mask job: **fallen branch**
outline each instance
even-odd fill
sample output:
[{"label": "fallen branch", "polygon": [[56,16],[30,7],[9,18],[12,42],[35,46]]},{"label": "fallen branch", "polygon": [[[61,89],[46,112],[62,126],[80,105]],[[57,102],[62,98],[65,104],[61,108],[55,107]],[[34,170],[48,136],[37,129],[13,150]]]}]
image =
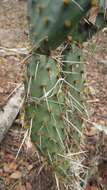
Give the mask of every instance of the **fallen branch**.
[{"label": "fallen branch", "polygon": [[14,94],[9,100],[7,103],[0,112],[0,142],[1,142],[9,129],[12,125],[21,107],[23,103],[24,97],[24,87],[22,84],[16,91],[15,93],[14,91]]}]

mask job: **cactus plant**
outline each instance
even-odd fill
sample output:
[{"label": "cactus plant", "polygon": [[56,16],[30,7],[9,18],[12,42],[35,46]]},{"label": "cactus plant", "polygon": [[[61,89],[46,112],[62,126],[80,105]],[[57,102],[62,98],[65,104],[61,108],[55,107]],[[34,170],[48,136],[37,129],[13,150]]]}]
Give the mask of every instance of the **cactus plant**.
[{"label": "cactus plant", "polygon": [[[25,108],[26,112],[26,121],[31,128],[31,139],[35,145],[40,154],[52,169],[54,174],[64,183],[72,186],[72,177],[76,178],[71,167],[71,160],[66,156],[71,151],[75,151],[78,147],[77,142],[81,134],[82,119],[81,115],[85,113],[85,109],[83,100],[84,84],[84,79],[83,75],[84,73],[83,62],[81,58],[81,48],[79,48],[78,44],[86,40],[89,36],[91,30],[92,34],[98,30],[91,22],[89,26],[84,20],[83,17],[91,7],[97,5],[97,0],[82,0],[78,1],[70,0],[57,0],[53,1],[45,0],[47,1],[39,0],[29,0],[28,7],[28,14],[30,34],[31,41],[34,46],[31,57],[27,66],[27,73],[25,82],[26,100]],[[71,32],[73,43],[62,51],[63,45],[61,47],[61,58],[59,61],[56,56],[57,52],[55,50],[52,55],[50,52],[58,47],[65,39],[70,32]],[[100,25],[100,20],[102,20],[102,13],[97,16],[96,24]],[[70,143],[73,141],[71,136],[77,140],[74,144]],[[86,30],[87,26],[89,30]]]},{"label": "cactus plant", "polygon": [[[81,93],[80,93],[82,86],[82,77],[81,66],[77,67],[77,60],[79,64],[80,59],[80,55],[76,51],[74,54],[75,47],[70,55],[64,55],[71,63],[71,64],[66,64],[71,66],[72,61],[76,62],[75,63],[72,68],[72,72],[70,78],[66,74],[65,69],[60,65],[64,64],[62,59],[60,63],[49,57],[42,55],[32,55],[30,60],[30,64],[28,64],[27,70],[27,74],[25,86],[27,98],[27,103],[25,108],[26,110],[26,120],[28,121],[28,125],[31,125],[31,137],[32,141],[35,145],[40,154],[48,163],[52,168],[53,172],[62,182],[66,184],[66,183],[71,184],[72,175],[70,169],[70,160],[64,157],[68,154],[70,150],[74,151],[78,148],[76,144],[81,134],[80,129],[81,131],[81,126],[82,122],[81,118],[78,114],[80,109],[80,113],[82,113],[83,109],[81,102]],[[72,146],[71,142],[74,137],[78,138],[74,144],[75,150]],[[69,116],[69,110],[71,114]],[[81,87],[79,86],[81,82]],[[66,67],[69,69],[69,66]],[[79,83],[77,82],[79,79]]]},{"label": "cactus plant", "polygon": [[[60,114],[64,111],[63,110],[61,105],[63,102],[64,97],[62,93],[58,92],[59,87],[60,83],[60,65],[58,65],[55,61],[50,58],[46,58],[45,56],[37,56],[35,59],[35,55],[32,59],[31,64],[29,64],[27,76],[28,76],[28,85],[26,88],[30,89],[29,90],[28,94],[31,102],[28,106],[28,118],[33,120],[32,132],[31,137],[33,141],[35,141],[36,144],[43,155],[48,153],[50,154],[60,150],[63,145],[63,139],[65,138],[63,135],[64,125],[63,120]],[[29,85],[30,82],[30,87]],[[60,137],[59,135],[60,132]],[[48,150],[47,148],[48,145]]]},{"label": "cactus plant", "polygon": [[25,86],[28,91],[27,95],[29,97],[27,106],[26,108],[27,118],[30,122],[32,119],[32,129],[31,138],[41,153],[41,155],[46,157],[49,161],[50,162],[56,162],[56,156],[59,151],[61,155],[64,150],[65,152],[64,141],[66,137],[66,136],[63,118],[63,114],[65,110],[64,99],[64,94],[61,90],[60,88],[61,82],[61,75],[60,77],[61,68],[59,64],[55,61],[52,59],[42,55],[41,56],[37,55],[36,57],[32,56],[30,63],[28,67],[27,76],[27,82]]},{"label": "cactus plant", "polygon": [[[70,158],[65,157],[70,151],[74,152],[79,150],[78,146],[81,135],[81,131],[82,121],[81,117],[84,112],[84,106],[82,101],[83,83],[84,83],[83,76],[83,62],[80,63],[81,51],[75,44],[69,49],[64,51],[62,55],[63,58],[59,62],[54,56],[54,59],[43,55],[38,55],[34,53],[29,61],[30,63],[27,68],[27,73],[25,86],[27,99],[26,110],[26,120],[28,121],[28,125],[31,125],[31,137],[32,141],[35,145],[39,153],[44,159],[45,163],[47,162],[50,166],[53,171],[53,174],[58,177],[62,183],[72,186],[72,182],[75,178],[75,171],[72,172],[71,163]],[[74,145],[73,142],[75,138]]]}]

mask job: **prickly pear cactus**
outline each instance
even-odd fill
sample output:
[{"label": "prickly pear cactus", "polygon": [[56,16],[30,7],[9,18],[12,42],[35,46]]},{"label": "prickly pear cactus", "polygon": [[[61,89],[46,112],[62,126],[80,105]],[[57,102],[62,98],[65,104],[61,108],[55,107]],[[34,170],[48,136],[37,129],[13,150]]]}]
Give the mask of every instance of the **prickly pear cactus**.
[{"label": "prickly pear cactus", "polygon": [[90,0],[84,1],[86,0],[79,0],[75,1],[71,0],[50,0],[29,0],[28,7],[28,15],[29,23],[30,35],[33,45],[37,48],[39,48],[38,51],[44,54],[49,54],[51,50],[55,49],[62,43],[69,33],[86,13],[89,9],[90,9],[92,1]]},{"label": "prickly pear cactus", "polygon": [[[74,170],[71,157],[68,155],[78,150],[79,141],[82,134],[81,130],[83,114],[86,114],[83,97],[84,89],[84,64],[81,58],[81,49],[78,45],[89,37],[90,32],[92,28],[93,30],[92,34],[97,31],[97,30],[93,24],[89,25],[87,31],[87,24],[84,19],[80,20],[87,12],[91,6],[96,7],[98,2],[97,0],[76,0],[78,1],[70,0],[29,0],[28,7],[28,13],[30,36],[33,47],[33,51],[27,67],[27,73],[25,82],[26,100],[25,108],[26,112],[26,121],[31,130],[31,140],[35,145],[39,153],[44,158],[44,163],[48,163],[51,168],[56,179],[57,185],[58,187],[58,178],[63,183],[71,188],[76,190],[81,189],[80,184],[76,187],[77,182],[80,178],[81,168],[80,169],[80,173]],[[71,30],[73,44],[62,51],[63,46],[58,50],[61,57],[56,56],[57,52],[51,51],[57,48],[65,39]],[[98,27],[102,16],[99,16],[95,24],[98,23]],[[75,189],[73,184],[75,180]]]},{"label": "prickly pear cactus", "polygon": [[[62,67],[63,63],[63,59],[59,62],[49,57],[42,55],[32,55],[30,62],[27,69],[27,75],[25,85],[27,99],[27,103],[25,107],[26,111],[26,120],[31,128],[31,140],[35,145],[39,153],[49,165],[52,169],[54,174],[61,182],[65,184],[70,185],[75,177],[74,170],[72,175],[71,160],[66,156],[70,151],[74,152],[77,151],[78,147],[76,143],[78,144],[81,133],[81,129],[82,121],[80,115],[77,113],[82,113],[83,109],[81,101],[82,101],[80,93],[83,89],[83,79],[82,64],[80,64],[80,54],[74,47],[71,54],[65,56],[64,60],[69,61],[65,63],[66,67]],[[72,139],[75,138],[75,143],[70,143],[74,140]]]},{"label": "prickly pear cactus", "polygon": [[[64,142],[66,139],[66,131],[65,127],[64,116],[66,108],[64,93],[61,88],[62,79],[60,75],[61,71],[61,66],[57,62],[52,59],[45,56],[41,56],[37,55],[39,56],[32,56],[30,64],[28,66],[27,76],[25,85],[27,93],[27,100],[26,113],[27,113],[26,117],[29,122],[30,120],[29,126],[31,122],[32,123],[32,127],[31,138],[41,155],[45,157],[46,161],[47,159],[49,164],[50,163],[53,168],[53,170],[63,173],[62,177],[64,174],[65,175],[63,171],[65,171],[65,174],[68,167],[68,165],[66,161],[58,156],[58,154],[64,154],[65,151],[66,153],[66,145],[65,147]],[[61,172],[61,166],[64,168]],[[61,160],[61,164],[60,163]]]},{"label": "prickly pear cactus", "polygon": [[63,135],[64,126],[63,119],[63,107],[65,107],[60,105],[64,102],[64,97],[62,92],[60,92],[59,87],[61,82],[60,81],[60,66],[58,66],[56,62],[50,58],[46,58],[45,56],[37,56],[36,58],[32,56],[32,61],[28,68],[28,75],[27,73],[28,79],[28,85],[27,87],[29,91],[28,94],[29,98],[30,98],[28,103],[29,103],[27,111],[28,111],[28,115],[29,119],[33,119],[32,128],[32,132],[31,137],[33,142],[34,141],[39,149],[43,155],[45,154],[50,155],[61,150],[64,146],[63,145],[63,140],[65,139],[65,135]]}]

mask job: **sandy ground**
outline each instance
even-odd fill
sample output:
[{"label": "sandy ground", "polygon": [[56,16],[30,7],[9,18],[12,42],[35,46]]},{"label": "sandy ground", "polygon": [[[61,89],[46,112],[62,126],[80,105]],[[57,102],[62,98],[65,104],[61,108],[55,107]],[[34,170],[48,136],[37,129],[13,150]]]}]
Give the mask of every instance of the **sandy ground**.
[{"label": "sandy ground", "polygon": [[[27,39],[27,30],[26,11],[26,2],[22,1],[14,0],[1,0],[0,3],[0,48],[4,47],[9,48],[17,48],[26,47]],[[6,102],[11,92],[22,82],[23,76],[23,64],[22,66],[21,61],[23,58],[18,55],[14,56],[13,55],[7,56],[2,56],[4,57],[0,56],[0,107],[2,107]]]}]

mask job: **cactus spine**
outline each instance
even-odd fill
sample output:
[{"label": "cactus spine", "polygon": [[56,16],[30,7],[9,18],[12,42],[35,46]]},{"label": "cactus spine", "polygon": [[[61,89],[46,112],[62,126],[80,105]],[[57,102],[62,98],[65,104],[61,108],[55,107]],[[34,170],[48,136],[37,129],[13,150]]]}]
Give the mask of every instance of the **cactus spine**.
[{"label": "cactus spine", "polygon": [[[52,169],[54,174],[64,183],[72,187],[72,179],[75,180],[75,175],[72,170],[71,165],[71,161],[68,156],[70,152],[75,152],[78,148],[78,144],[77,142],[81,135],[82,118],[81,116],[85,111],[83,100],[84,80],[83,75],[84,71],[83,66],[83,62],[81,59],[81,48],[77,45],[89,37],[90,29],[92,33],[96,32],[96,27],[92,25],[92,29],[90,26],[86,32],[87,25],[82,17],[87,13],[91,6],[96,6],[98,1],[86,0],[75,1],[71,0],[45,0],[29,0],[28,7],[28,13],[30,36],[33,47],[33,51],[27,67],[27,74],[25,83],[26,97],[26,103],[25,107],[26,113],[26,120],[31,127],[31,138],[41,156],[43,156],[44,160],[48,162]],[[62,43],[70,32],[71,32],[73,42],[70,48],[68,44],[63,52],[61,45],[61,57],[58,58],[57,51],[51,52],[54,50]],[[77,140],[74,144],[70,143],[77,138]],[[101,17],[99,15],[98,20],[99,21]],[[76,190],[79,188],[75,187]]]}]

